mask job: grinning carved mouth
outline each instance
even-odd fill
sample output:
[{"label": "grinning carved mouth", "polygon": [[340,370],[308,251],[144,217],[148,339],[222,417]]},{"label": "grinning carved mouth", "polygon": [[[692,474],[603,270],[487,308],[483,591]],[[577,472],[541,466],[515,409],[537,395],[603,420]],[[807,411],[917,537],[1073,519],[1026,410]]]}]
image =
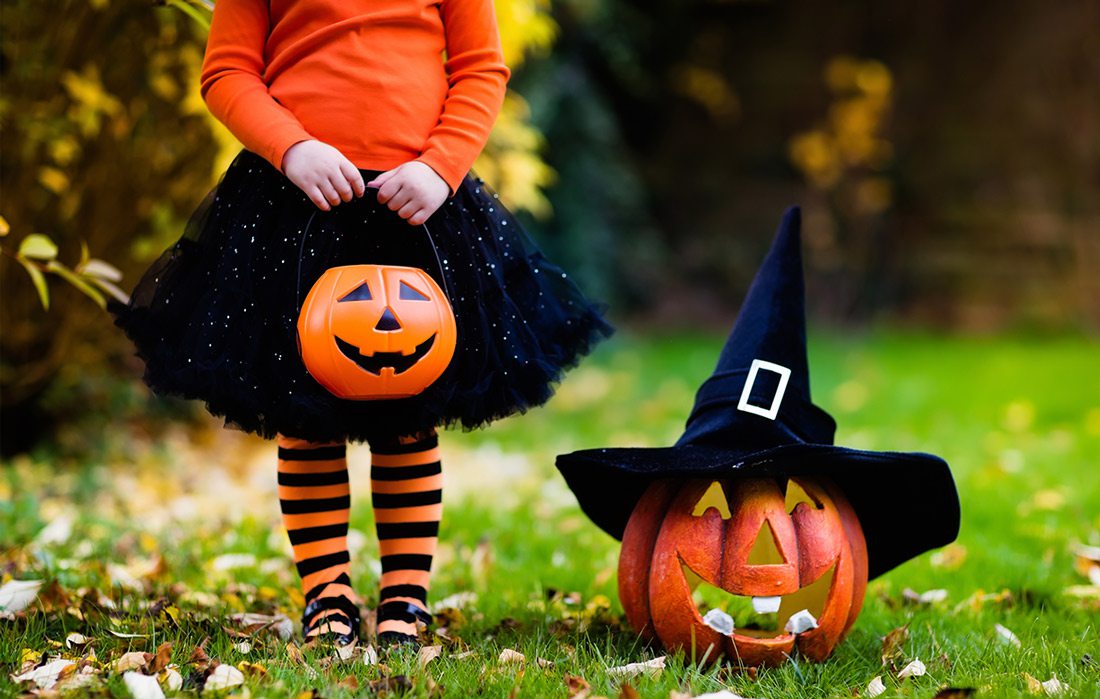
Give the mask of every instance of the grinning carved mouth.
[{"label": "grinning carved mouth", "polygon": [[821,619],[836,570],[836,563],[815,581],[788,595],[769,597],[756,597],[736,595],[709,583],[694,571],[681,559],[681,568],[692,594],[693,599],[701,617],[710,609],[720,609],[733,618],[736,635],[758,638],[776,638],[790,634],[784,629],[792,616],[805,609],[816,619]]},{"label": "grinning carved mouth", "polygon": [[408,370],[423,358],[433,346],[436,334],[432,334],[427,340],[420,344],[409,354],[398,352],[377,352],[371,355],[363,355],[358,348],[334,335],[336,343],[341,352],[358,366],[364,370],[376,376],[381,374],[382,368],[390,367],[395,375],[400,374]]}]

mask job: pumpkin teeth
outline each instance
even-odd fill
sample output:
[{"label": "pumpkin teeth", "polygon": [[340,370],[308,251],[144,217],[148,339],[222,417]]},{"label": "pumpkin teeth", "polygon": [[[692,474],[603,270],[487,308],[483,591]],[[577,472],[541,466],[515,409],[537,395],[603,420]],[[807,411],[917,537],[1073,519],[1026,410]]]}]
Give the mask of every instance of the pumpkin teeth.
[{"label": "pumpkin teeth", "polygon": [[[836,563],[815,581],[790,594],[779,596],[746,596],[733,594],[706,581],[681,560],[681,568],[688,585],[692,590],[698,613],[702,616],[711,609],[719,609],[733,617],[737,635],[759,638],[772,638],[792,633],[786,626],[796,629],[793,633],[800,633],[816,627],[816,622],[823,613],[836,571]],[[814,626],[805,625],[812,619]]]},{"label": "pumpkin teeth", "polygon": [[362,369],[374,375],[380,375],[383,368],[391,368],[395,375],[403,373],[411,368],[424,357],[433,346],[436,337],[434,333],[424,342],[417,346],[410,352],[403,351],[397,352],[376,352],[372,354],[365,354],[354,345],[334,335],[335,341],[342,354]]}]

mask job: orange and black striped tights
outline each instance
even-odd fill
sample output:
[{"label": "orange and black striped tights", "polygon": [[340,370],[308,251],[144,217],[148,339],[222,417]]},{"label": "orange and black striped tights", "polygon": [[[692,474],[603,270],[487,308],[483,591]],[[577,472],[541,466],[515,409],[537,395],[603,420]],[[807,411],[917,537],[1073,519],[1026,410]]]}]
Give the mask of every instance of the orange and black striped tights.
[{"label": "orange and black striped tights", "polygon": [[[414,436],[371,441],[372,465],[371,469],[372,497],[382,565],[380,601],[377,613],[379,642],[415,642],[417,618],[428,622],[426,599],[442,510],[442,475],[437,436],[435,430]],[[278,477],[280,504],[307,602],[302,624],[307,640],[320,634],[333,635],[340,644],[358,637],[359,616],[349,574],[347,539],[350,499],[345,443],[316,443],[280,435],[278,439]]]}]

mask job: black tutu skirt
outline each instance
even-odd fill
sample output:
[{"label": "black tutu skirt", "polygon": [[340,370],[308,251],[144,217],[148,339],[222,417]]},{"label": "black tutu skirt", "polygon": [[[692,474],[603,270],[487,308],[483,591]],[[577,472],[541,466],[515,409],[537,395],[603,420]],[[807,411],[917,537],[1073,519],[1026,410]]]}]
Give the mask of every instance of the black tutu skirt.
[{"label": "black tutu skirt", "polygon": [[[243,150],[192,216],[181,239],[162,254],[139,281],[128,304],[112,304],[111,311],[146,363],[144,380],[155,393],[203,400],[208,410],[231,426],[272,439],[277,433],[314,441],[365,441],[445,426],[473,428],[546,402],[563,373],[612,331],[598,307],[587,300],[563,271],[544,258],[512,216],[481,181],[467,176],[458,190],[427,222],[431,243],[423,228],[410,226],[377,201],[373,191],[322,213],[297,187],[259,155]],[[452,361],[439,379],[415,397],[387,400],[346,400],[331,394],[307,373],[297,346],[296,324],[300,305],[312,284],[331,266],[369,263],[421,267],[445,289],[456,316],[457,346]]]}]

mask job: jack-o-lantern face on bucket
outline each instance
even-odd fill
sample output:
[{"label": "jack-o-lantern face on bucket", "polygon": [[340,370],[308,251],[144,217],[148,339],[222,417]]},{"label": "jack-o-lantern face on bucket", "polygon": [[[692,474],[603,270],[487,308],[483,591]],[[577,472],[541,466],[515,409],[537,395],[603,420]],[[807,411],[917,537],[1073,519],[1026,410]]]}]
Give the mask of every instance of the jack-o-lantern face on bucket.
[{"label": "jack-o-lantern face on bucket", "polygon": [[[804,656],[817,661],[825,660],[853,624],[861,608],[868,576],[865,538],[855,514],[839,489],[823,479],[796,477],[787,480],[763,479],[660,481],[651,485],[635,508],[625,530],[619,566],[619,594],[631,625],[645,636],[658,639],[669,650],[682,649],[710,662],[721,656],[750,666],[779,664],[797,648]],[[707,608],[722,608],[734,621],[733,633],[726,635],[703,621]],[[809,614],[817,626],[803,631],[795,625]]]},{"label": "jack-o-lantern face on bucket", "polygon": [[417,268],[374,265],[352,265],[328,269],[310,290],[302,307],[297,323],[299,346],[308,372],[330,392],[342,398],[363,400],[406,397],[420,393],[445,371],[455,351],[457,331],[453,312],[442,290],[426,272]]}]

